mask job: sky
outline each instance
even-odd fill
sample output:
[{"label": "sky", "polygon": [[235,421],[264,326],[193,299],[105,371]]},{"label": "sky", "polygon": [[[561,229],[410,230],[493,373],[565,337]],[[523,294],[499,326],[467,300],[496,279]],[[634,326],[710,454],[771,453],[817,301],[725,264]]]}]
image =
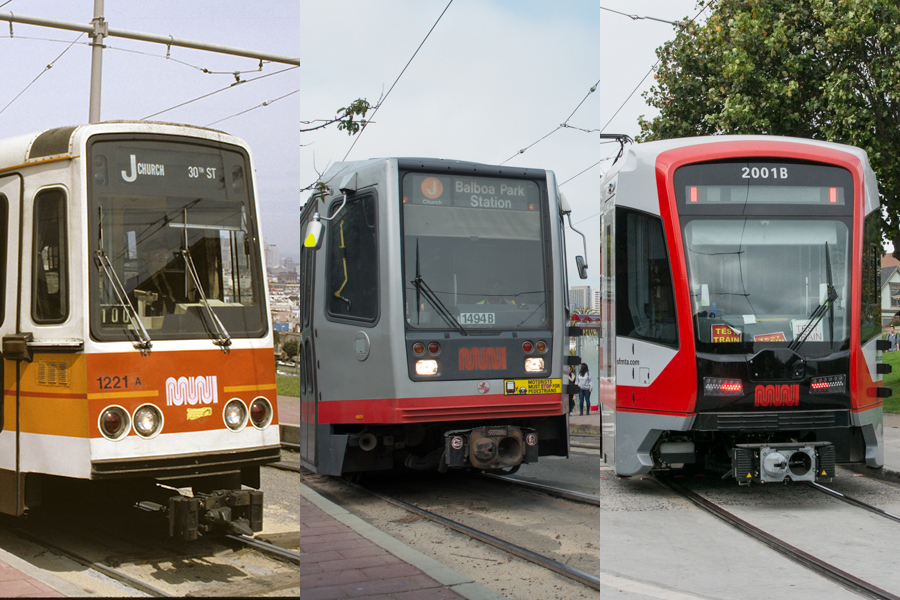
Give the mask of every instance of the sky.
[{"label": "sky", "polygon": [[[652,85],[656,49],[674,36],[675,26],[650,19],[633,19],[604,9],[670,21],[697,15],[696,0],[457,0],[433,0],[153,0],[105,0],[103,13],[109,27],[260,51],[301,59],[297,69],[250,59],[110,37],[103,55],[101,120],[145,119],[211,126],[240,137],[250,145],[254,158],[264,240],[277,246],[281,256],[300,255],[299,213],[310,192],[301,192],[334,162],[393,156],[445,158],[553,170],[572,209],[572,223],[588,237],[589,280],[577,279],[573,256],[584,253],[580,236],[567,232],[569,285],[598,285],[599,183],[619,147],[597,136],[597,132],[639,134],[638,117],[656,114],[640,95]],[[88,121],[91,50],[86,36],[70,31],[18,24],[0,23],[0,138]],[[93,18],[94,0],[0,0],[0,12],[85,24]],[[304,132],[358,98],[377,103],[390,90],[369,126],[355,139],[333,128]],[[405,71],[402,71],[434,25],[433,30]],[[235,85],[235,71],[245,83]]]}]

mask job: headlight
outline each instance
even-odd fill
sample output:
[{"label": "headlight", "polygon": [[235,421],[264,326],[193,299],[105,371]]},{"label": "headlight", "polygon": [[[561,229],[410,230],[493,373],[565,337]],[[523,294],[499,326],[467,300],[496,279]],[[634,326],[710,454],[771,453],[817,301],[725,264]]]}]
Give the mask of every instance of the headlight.
[{"label": "headlight", "polygon": [[433,375],[437,374],[438,370],[438,364],[436,360],[426,359],[428,360],[420,360],[416,362],[415,370],[417,375]]},{"label": "headlight", "polygon": [[119,406],[109,406],[102,411],[99,418],[98,425],[102,435],[108,439],[115,440],[120,439],[126,435],[130,427],[130,418],[126,410]]},{"label": "headlight", "polygon": [[525,363],[525,370],[528,372],[540,372],[544,370],[544,358],[526,358]]},{"label": "headlight", "polygon": [[233,431],[238,431],[245,425],[247,418],[247,408],[241,400],[237,399],[231,399],[225,406],[223,415],[226,426]]},{"label": "headlight", "polygon": [[261,429],[269,425],[273,417],[273,410],[271,405],[267,399],[263,397],[258,397],[251,403],[249,412],[251,421],[254,427]]},{"label": "headlight", "polygon": [[163,423],[163,417],[159,410],[154,405],[148,404],[140,407],[135,411],[133,419],[133,425],[135,430],[141,437],[148,438],[154,437],[161,431]]}]

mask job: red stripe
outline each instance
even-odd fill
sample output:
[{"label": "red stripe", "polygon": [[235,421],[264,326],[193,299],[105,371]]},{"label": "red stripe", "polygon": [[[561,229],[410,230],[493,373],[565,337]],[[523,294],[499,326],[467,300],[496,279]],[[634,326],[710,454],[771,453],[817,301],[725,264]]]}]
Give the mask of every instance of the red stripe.
[{"label": "red stripe", "polygon": [[687,413],[659,410],[653,410],[631,409],[619,407],[616,412],[625,412],[643,414],[651,414],[668,416],[687,417],[695,416],[695,413]]},{"label": "red stripe", "polygon": [[[82,394],[72,393],[61,393],[49,391],[45,392],[39,392],[19,391],[19,397],[49,397],[58,398],[81,399],[87,399],[87,394],[83,393]],[[15,399],[16,393],[14,389],[12,390],[4,390],[4,397]]]},{"label": "red stripe", "polygon": [[538,394],[509,396],[491,395],[452,396],[442,397],[362,399],[323,401],[318,403],[318,424],[359,423],[377,423],[381,424],[435,422],[457,420],[479,420],[484,419],[558,416],[565,413],[561,394]]}]

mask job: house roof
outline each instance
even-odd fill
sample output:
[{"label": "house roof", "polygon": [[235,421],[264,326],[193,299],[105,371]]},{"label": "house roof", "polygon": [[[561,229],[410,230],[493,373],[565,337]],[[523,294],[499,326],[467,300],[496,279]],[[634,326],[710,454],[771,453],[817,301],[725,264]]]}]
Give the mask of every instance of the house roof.
[{"label": "house roof", "polygon": [[896,266],[891,266],[887,267],[881,267],[881,288],[883,289],[885,285],[887,285],[891,277],[897,272],[900,267]]}]

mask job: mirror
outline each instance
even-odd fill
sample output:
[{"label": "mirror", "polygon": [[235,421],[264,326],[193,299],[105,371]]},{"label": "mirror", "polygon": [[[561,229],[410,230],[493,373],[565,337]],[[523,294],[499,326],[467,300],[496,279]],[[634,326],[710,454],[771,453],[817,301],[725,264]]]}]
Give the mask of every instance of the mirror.
[{"label": "mirror", "polygon": [[304,240],[304,247],[316,250],[320,249],[323,239],[324,225],[316,218],[308,223]]},{"label": "mirror", "polygon": [[582,256],[576,256],[576,264],[580,279],[587,279],[587,264]]}]

